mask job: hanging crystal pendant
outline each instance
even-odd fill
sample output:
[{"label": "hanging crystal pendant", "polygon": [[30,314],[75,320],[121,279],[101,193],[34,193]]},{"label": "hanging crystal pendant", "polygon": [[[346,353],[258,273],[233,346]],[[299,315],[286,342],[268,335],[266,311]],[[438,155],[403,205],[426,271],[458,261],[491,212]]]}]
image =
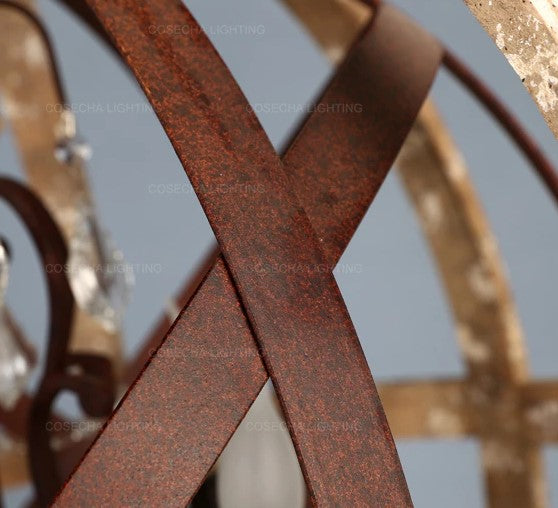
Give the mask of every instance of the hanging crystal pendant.
[{"label": "hanging crystal pendant", "polygon": [[91,158],[92,152],[90,145],[86,141],[76,135],[75,137],[62,140],[55,148],[55,156],[58,161],[65,164],[77,164],[88,160]]},{"label": "hanging crystal pendant", "polygon": [[81,308],[94,317],[110,332],[114,332],[120,329],[124,313],[134,281],[133,271],[127,269],[122,252],[114,246],[108,234],[98,232],[93,214],[90,208],[81,206],[75,232],[70,241],[70,255],[69,260],[70,282],[76,301]]},{"label": "hanging crystal pendant", "polygon": [[60,123],[57,129],[57,137],[60,139],[55,148],[54,154],[56,158],[60,163],[70,165],[78,165],[89,160],[92,155],[92,150],[90,145],[83,138],[78,135],[76,127],[76,120],[74,114],[69,110],[65,109],[60,116]]},{"label": "hanging crystal pendant", "polygon": [[6,410],[13,408],[16,403],[24,392],[26,388],[31,371],[31,367],[30,363],[14,333],[13,329],[10,325],[6,315],[5,302],[5,295],[8,283],[9,275],[9,262],[7,249],[3,243],[0,243],[0,405]]},{"label": "hanging crystal pendant", "polygon": [[[99,322],[110,333],[120,330],[124,313],[134,281],[133,273],[127,269],[122,252],[114,246],[108,234],[99,230],[92,205],[88,203],[82,203],[75,211],[77,217],[73,221],[75,228],[69,241],[69,279],[77,305]],[[56,129],[56,135],[59,141],[55,149],[55,156],[60,163],[70,166],[79,166],[91,157],[91,147],[77,134],[76,117],[70,109],[64,109],[61,113],[59,122]]]}]

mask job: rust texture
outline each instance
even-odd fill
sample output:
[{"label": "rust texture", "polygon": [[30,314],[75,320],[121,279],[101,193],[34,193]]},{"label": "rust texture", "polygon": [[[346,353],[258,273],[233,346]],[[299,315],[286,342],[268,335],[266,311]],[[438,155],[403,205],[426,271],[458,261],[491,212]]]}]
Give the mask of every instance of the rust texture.
[{"label": "rust texture", "polygon": [[[158,351],[159,339],[173,318],[163,318],[128,371],[128,377],[140,376],[56,502],[62,505],[110,503],[184,506],[192,497],[271,373],[314,504],[409,505],[410,500],[378,396],[357,339],[330,272],[351,237],[391,165],[425,97],[443,52],[437,42],[389,7],[381,7],[320,99],[320,110],[310,115],[281,161],[274,152],[236,84],[200,29],[180,37],[151,33],[149,26],[160,23],[197,25],[180,2],[88,1],[93,11],[84,3],[63,0],[124,56],[151,101],[204,206],[224,254],[215,253],[177,299],[184,308]],[[528,380],[521,334],[496,249],[457,152],[430,102],[425,104],[398,161],[403,180],[420,217],[454,309],[461,347],[471,374],[466,380],[408,381],[379,387],[394,433],[406,437],[475,435],[483,441],[483,461],[491,506],[545,506],[544,480],[539,451],[541,443],[556,440],[557,383]],[[88,414],[102,416],[111,410],[112,383],[108,359],[73,353],[66,356],[64,333],[61,341],[51,339],[46,373],[38,396],[5,416],[8,422],[24,422],[31,408],[30,450],[41,505],[46,504],[92,439],[90,435],[54,454],[44,430],[52,400],[61,387],[77,391]],[[310,17],[316,6],[288,0],[290,7],[306,20],[332,60],[340,62],[361,27],[370,20],[371,10],[348,0],[330,0],[322,18]],[[490,109],[525,152],[553,194],[558,198],[558,179],[544,156],[497,100],[447,51],[443,61]],[[17,69],[26,80],[41,68],[53,94],[64,103],[64,94],[46,34],[41,31],[44,47]],[[22,445],[1,458],[0,467],[13,469],[10,483],[23,479]],[[11,121],[23,123],[22,107],[37,98],[20,96],[10,73],[3,85],[18,107]],[[66,183],[87,196],[86,182],[80,168]],[[48,123],[43,117],[34,134],[22,138],[25,154],[36,148],[28,142]],[[50,210],[60,219],[71,207],[53,203]],[[83,324],[78,327],[86,344],[91,331]],[[13,25],[22,33],[29,29],[28,22]],[[85,376],[68,375],[76,365]],[[47,202],[61,197],[47,192]]]},{"label": "rust texture", "polygon": [[[227,203],[232,197],[200,195],[224,252],[286,413],[314,502],[326,505],[334,500],[362,505],[406,505],[410,503],[388,429],[363,356],[329,273],[364,213],[393,160],[425,96],[442,54],[437,42],[387,6],[380,14],[370,32],[361,40],[322,101],[327,104],[362,104],[362,114],[313,114],[284,160],[289,173],[297,167],[302,174],[288,180],[255,119],[247,114],[247,104],[204,37],[197,35],[190,40],[154,37],[146,31],[150,23],[194,23],[182,6],[168,5],[91,2],[93,6],[144,87],[197,189],[252,184],[264,190]],[[60,505],[89,502],[137,502],[183,504],[190,498],[267,378],[225,263],[221,257],[172,329],[165,341],[56,502]],[[287,188],[291,182],[307,212],[314,230]],[[316,148],[326,136],[330,141],[329,150],[316,156]],[[278,273],[275,265],[295,265],[295,273]],[[313,242],[315,228],[325,258]],[[347,463],[362,464],[360,469],[345,469]],[[182,62],[177,68],[164,66],[169,62]],[[285,321],[285,309],[293,321]]]},{"label": "rust texture", "polygon": [[[454,314],[457,337],[469,374],[465,380],[410,380],[385,384],[378,387],[394,437],[418,438],[476,436],[482,441],[482,467],[485,477],[487,500],[491,507],[541,507],[549,505],[540,446],[557,438],[551,430],[556,425],[558,398],[555,382],[537,382],[529,379],[523,336],[506,277],[504,265],[482,209],[472,186],[464,160],[431,101],[427,100],[400,153],[397,163],[402,182],[420,220],[424,234],[429,243]],[[367,14],[345,6],[340,0],[316,1],[285,0],[308,27],[330,58],[335,61],[338,53],[330,48],[345,48],[368,18]],[[519,124],[492,94],[451,55],[448,63],[471,90],[485,103],[523,150],[555,198],[557,189],[555,172],[538,148],[525,134]],[[336,32],[329,30],[328,16],[335,16],[335,25],[344,27]],[[319,3],[326,17],[314,17]]]}]

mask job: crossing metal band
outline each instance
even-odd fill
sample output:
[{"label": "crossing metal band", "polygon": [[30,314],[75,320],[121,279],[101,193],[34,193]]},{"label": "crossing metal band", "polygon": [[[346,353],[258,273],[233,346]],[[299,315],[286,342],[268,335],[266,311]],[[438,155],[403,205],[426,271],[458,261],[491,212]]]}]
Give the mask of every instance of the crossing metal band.
[{"label": "crossing metal band", "polygon": [[[410,500],[394,446],[364,355],[330,271],[366,210],[393,161],[425,97],[443,53],[437,41],[391,7],[382,7],[356,45],[321,99],[328,114],[317,108],[296,137],[282,164],[231,76],[201,30],[190,30],[185,38],[150,33],[149,26],[180,23],[195,28],[195,21],[179,2],[159,2],[139,6],[136,2],[93,2],[89,3],[144,88],[190,178],[211,223],[223,253],[169,333],[167,339],[141,375],[56,502],[61,505],[91,501],[186,504],[196,490],[270,373],[279,396],[313,501],[321,505],[338,504],[407,506]],[[360,104],[358,113],[348,114],[341,105]],[[234,192],[211,192],[224,187]]]},{"label": "crossing metal band", "polygon": [[[134,2],[80,2],[61,0],[97,31],[116,53],[121,52],[154,106],[202,202],[224,253],[215,252],[204,264],[202,275],[178,297],[184,309],[151,360],[146,362],[171,322],[165,318],[128,369],[130,380],[138,378],[58,500],[59,504],[111,502],[184,505],[190,501],[271,373],[314,504],[409,505],[410,501],[386,421],[367,365],[330,272],[346,246],[382,182],[422,104],[440,61],[478,97],[518,144],[558,203],[558,176],[542,152],[495,96],[456,58],[394,9],[368,1],[376,10],[372,23],[364,30],[280,161],[230,74],[186,9],[177,3],[160,0],[153,5],[131,7]],[[7,426],[20,436],[22,421],[30,424],[27,435],[38,506],[49,504],[92,437],[65,449],[53,449],[46,423],[62,420],[51,412],[52,402],[62,388],[76,392],[86,412],[93,417],[111,413],[114,385],[109,358],[67,351],[73,301],[65,280],[55,280],[61,296],[53,307],[47,364],[37,395],[6,415]],[[0,193],[15,203],[39,245],[55,246],[53,256],[62,266],[67,255],[62,237],[37,199],[20,185],[0,178]],[[487,477],[491,498],[530,504],[531,476],[522,473],[520,478]],[[61,103],[67,103],[50,42],[38,17],[12,1],[1,0],[0,5],[24,15],[42,37]],[[428,162],[406,149],[400,159],[406,183],[424,185]],[[388,409],[406,386],[379,387]],[[173,21],[190,29],[164,34],[150,28]],[[430,108],[424,106],[407,147],[414,144]],[[450,266],[451,253],[437,252],[441,267]],[[508,436],[509,446],[522,448],[523,436]],[[390,415],[391,426],[401,435],[399,419]],[[471,299],[460,290],[458,300],[469,304]],[[459,391],[463,386],[451,382],[444,387]],[[371,11],[364,6],[359,13],[369,20]],[[422,154],[429,141],[419,135]],[[317,7],[304,3],[307,17]],[[343,50],[332,53],[336,59],[347,51]],[[485,424],[495,417],[489,412]]]},{"label": "crossing metal band", "polygon": [[[380,6],[372,23],[357,42],[320,100],[320,106],[308,119],[279,163],[241,92],[200,29],[192,29],[183,37],[151,33],[149,26],[176,24],[199,28],[180,2],[158,2],[140,6],[127,2],[92,1],[85,4],[64,0],[101,33],[107,33],[142,85],[198,193],[223,252],[209,272],[56,502],[61,505],[96,501],[185,505],[192,497],[270,374],[283,408],[314,504],[408,505],[410,501],[386,422],[365,360],[330,273],[389,169],[426,95],[443,52],[435,40],[390,7]],[[524,133],[510,122],[497,103],[472,81],[451,55],[444,53],[444,61],[492,110],[527,154],[556,198],[556,175]]]}]

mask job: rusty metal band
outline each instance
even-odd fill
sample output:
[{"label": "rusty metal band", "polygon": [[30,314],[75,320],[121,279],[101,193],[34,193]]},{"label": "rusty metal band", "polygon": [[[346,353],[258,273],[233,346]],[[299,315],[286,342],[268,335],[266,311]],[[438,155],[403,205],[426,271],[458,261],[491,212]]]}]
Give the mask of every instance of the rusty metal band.
[{"label": "rusty metal band", "polygon": [[[463,62],[452,52],[445,47],[442,65],[461,82],[466,89],[476,97],[497,121],[524,154],[531,164],[533,169],[539,176],[556,203],[558,203],[558,175],[553,165],[537,143],[530,135],[518,119],[488,86]],[[58,0],[70,9],[104,41],[112,51],[118,53],[113,42],[90,8],[86,4],[72,0]],[[359,0],[362,5],[375,9],[382,4],[382,0]]]},{"label": "rusty metal band", "polygon": [[[429,88],[442,54],[437,42],[392,8],[383,7],[371,28],[359,42],[322,99],[322,104],[363,103],[362,114],[349,117],[344,113],[313,114],[285,157],[287,176],[232,78],[200,30],[191,30],[187,40],[149,35],[150,24],[195,23],[184,7],[178,2],[154,2],[143,6],[122,1],[90,3],[142,84],[198,192],[222,247],[235,283],[221,257],[170,331],[166,341],[144,371],[58,499],[60,505],[89,502],[183,504],[189,500],[267,378],[250,331],[251,324],[279,394],[315,504],[348,503],[402,506],[411,504],[387,425],[364,357],[330,271],[362,217],[396,155]],[[241,183],[263,190],[231,201],[207,192],[217,185],[232,187]],[[280,273],[273,264],[292,264],[303,268],[301,273]],[[325,153],[315,153],[324,138],[331,140]],[[289,190],[292,184],[309,218]]]}]

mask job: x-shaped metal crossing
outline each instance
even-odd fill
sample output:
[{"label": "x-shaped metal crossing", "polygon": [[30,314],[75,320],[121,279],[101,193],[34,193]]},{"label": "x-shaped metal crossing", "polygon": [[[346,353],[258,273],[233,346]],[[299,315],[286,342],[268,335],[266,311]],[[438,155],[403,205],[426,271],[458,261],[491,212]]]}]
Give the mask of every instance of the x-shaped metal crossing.
[{"label": "x-shaped metal crossing", "polygon": [[[61,505],[85,502],[184,504],[190,500],[270,374],[281,401],[313,501],[318,504],[407,505],[410,500],[372,378],[331,273],[395,157],[427,93],[443,52],[436,41],[390,7],[381,7],[320,99],[320,107],[307,119],[280,162],[236,84],[187,10],[180,4],[159,0],[143,6],[131,1],[87,1],[144,88],[196,190],[223,251],[56,502]],[[492,498],[534,501],[537,497],[537,443],[548,438],[547,417],[537,417],[538,404],[553,401],[553,384],[526,384],[518,328],[510,321],[511,309],[497,306],[495,314],[490,302],[506,303],[506,289],[487,244],[447,252],[448,232],[471,228],[473,237],[481,237],[486,226],[476,217],[446,217],[441,227],[430,203],[416,202],[435,252],[450,292],[469,295],[454,309],[460,327],[462,347],[472,372],[470,379],[385,386],[381,393],[389,409],[405,400],[406,415],[419,422],[427,401],[443,416],[450,434],[473,433],[481,435]],[[463,185],[436,184],[437,175],[420,179],[416,166],[436,166],[444,156],[435,152],[405,150],[400,161],[411,196],[427,195],[443,202],[447,191],[463,190]],[[454,286],[456,265],[477,267],[464,285]],[[153,26],[182,26],[181,37],[148,29]],[[81,15],[93,20],[85,2],[66,2]],[[421,435],[420,424],[407,426],[407,435]],[[500,473],[502,468],[517,471],[517,482]],[[434,183],[434,189],[411,190]]]},{"label": "x-shaped metal crossing", "polygon": [[[92,495],[96,502],[148,502],[183,504],[189,500],[270,374],[278,392],[313,500],[318,504],[409,505],[410,501],[393,443],[362,351],[330,272],[343,250],[394,159],[426,95],[443,52],[436,41],[395,10],[384,6],[321,98],[328,114],[318,111],[309,118],[280,163],[233,80],[185,8],[177,3],[153,2],[148,5],[124,2],[91,2],[92,7],[142,84],[198,193],[223,252],[157,352],[58,499],[60,505],[84,502]],[[148,27],[180,24],[193,28],[187,38],[149,34]],[[361,113],[349,115],[338,104],[359,104]],[[329,142],[322,152],[316,151],[325,138]]]}]

